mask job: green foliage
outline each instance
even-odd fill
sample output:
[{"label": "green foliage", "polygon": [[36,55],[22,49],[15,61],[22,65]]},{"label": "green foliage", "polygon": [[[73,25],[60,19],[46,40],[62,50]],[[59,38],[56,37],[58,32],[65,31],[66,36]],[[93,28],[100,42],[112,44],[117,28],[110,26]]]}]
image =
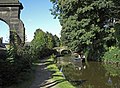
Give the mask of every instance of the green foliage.
[{"label": "green foliage", "polygon": [[10,38],[10,44],[13,46],[18,46],[23,45],[21,42],[21,40],[17,33],[15,29],[14,29],[9,32],[11,32],[10,35],[11,33]]},{"label": "green foliage", "polygon": [[104,60],[102,61],[107,62],[114,62],[112,63],[120,62],[120,49],[116,47],[110,47],[108,52],[105,53],[103,57]]},{"label": "green foliage", "polygon": [[51,49],[54,47],[54,42],[53,35],[50,33],[48,32],[46,33],[47,37],[47,46],[50,50]]},{"label": "green foliage", "polygon": [[53,36],[54,42],[54,47],[59,47],[60,45],[60,39],[55,35]]},{"label": "green foliage", "polygon": [[10,86],[14,84],[18,84],[19,82],[19,84],[26,80],[29,80],[29,73],[32,71],[31,66],[32,64],[30,54],[31,56],[31,52],[29,52],[29,47],[21,46],[17,43],[19,43],[17,40],[17,35],[15,31],[12,31],[13,35],[12,36],[13,41],[11,43],[10,47],[8,51],[6,51],[7,53],[6,52],[4,56],[3,54],[4,57],[0,59],[0,68],[1,66],[0,71],[0,86],[4,87],[6,86]]},{"label": "green foliage", "polygon": [[120,49],[120,35],[119,37],[120,33],[120,24],[118,23],[116,24],[115,25],[115,31],[116,29],[115,33],[115,37],[117,42],[117,45]]},{"label": "green foliage", "polygon": [[2,84],[0,85],[5,86],[11,86],[9,85],[20,83],[24,81],[25,80],[30,79],[28,78],[30,77],[25,75],[28,74],[30,71],[31,73],[31,64],[32,66],[30,55],[28,50],[26,50],[28,49],[24,47],[16,48],[13,46],[11,46],[10,50],[9,50],[6,58],[5,56],[3,60],[2,58],[0,61],[0,67],[3,67],[1,68],[0,69],[0,73],[2,73],[1,76]]},{"label": "green foliage", "polygon": [[116,8],[118,8],[118,6],[117,1],[113,0],[96,0],[98,1],[90,0],[82,0],[84,1],[76,0],[50,0],[53,4],[53,8],[51,11],[52,14],[59,17],[60,23],[62,25],[61,36],[62,43],[72,49],[73,51],[78,52],[78,51],[81,52],[81,51],[88,52],[88,59],[96,60],[100,59],[106,50],[105,46],[110,47],[116,45],[117,39],[116,41],[115,35],[116,29],[114,29],[114,24],[113,20],[118,18],[118,14],[114,14],[116,13]]},{"label": "green foliage", "polygon": [[35,33],[34,34],[34,38],[31,43],[33,47],[34,46],[37,50],[38,47],[46,47],[47,43],[47,37],[45,33],[45,31],[44,33],[41,29],[37,29]]},{"label": "green foliage", "polygon": [[33,34],[35,34],[34,37],[34,38],[31,43],[31,51],[33,55],[33,59],[42,59],[50,55],[56,51],[52,50],[53,47],[55,47],[59,40],[56,41],[55,39],[58,38],[56,39],[60,39],[56,36],[53,36],[51,33],[47,32],[46,33],[40,29],[37,29],[35,33]]}]

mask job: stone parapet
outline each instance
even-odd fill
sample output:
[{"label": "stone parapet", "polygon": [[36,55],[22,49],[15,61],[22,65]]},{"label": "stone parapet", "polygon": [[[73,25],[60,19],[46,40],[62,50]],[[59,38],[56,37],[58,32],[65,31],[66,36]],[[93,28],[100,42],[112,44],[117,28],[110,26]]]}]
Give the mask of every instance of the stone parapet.
[{"label": "stone parapet", "polygon": [[19,0],[0,0],[0,3],[19,3]]},{"label": "stone parapet", "polygon": [[20,7],[18,8],[23,9],[23,5],[19,2],[20,3],[0,3],[0,7]]}]

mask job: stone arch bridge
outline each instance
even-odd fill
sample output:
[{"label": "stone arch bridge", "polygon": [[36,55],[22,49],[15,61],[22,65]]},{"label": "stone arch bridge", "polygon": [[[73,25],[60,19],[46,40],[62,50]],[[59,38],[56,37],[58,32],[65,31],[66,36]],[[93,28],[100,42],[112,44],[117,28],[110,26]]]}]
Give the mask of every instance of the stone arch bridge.
[{"label": "stone arch bridge", "polygon": [[[20,12],[23,8],[22,4],[18,1],[20,0],[0,0],[0,20],[5,22],[9,27],[10,35],[9,40],[10,38],[10,43],[12,43],[15,41],[11,39],[13,38],[11,37],[15,36],[13,34],[13,32],[14,30],[17,36],[17,43],[20,44],[24,44],[25,42],[25,29],[23,23],[20,19]],[[4,31],[3,29],[2,31]]]},{"label": "stone arch bridge", "polygon": [[62,46],[64,47],[55,47],[52,49],[56,50],[59,54],[69,54],[73,52],[66,46]]}]

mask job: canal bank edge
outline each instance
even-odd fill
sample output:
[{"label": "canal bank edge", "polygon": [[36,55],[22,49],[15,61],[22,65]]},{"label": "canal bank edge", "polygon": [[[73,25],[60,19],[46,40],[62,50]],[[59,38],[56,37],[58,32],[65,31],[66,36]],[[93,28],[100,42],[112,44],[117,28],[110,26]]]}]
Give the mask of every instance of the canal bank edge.
[{"label": "canal bank edge", "polygon": [[55,84],[54,88],[75,88],[73,85],[64,78],[62,72],[60,72],[60,71],[54,62],[55,56],[53,55],[51,55],[46,62],[47,68],[47,69],[53,73],[51,79],[48,79],[54,81],[55,83]]}]

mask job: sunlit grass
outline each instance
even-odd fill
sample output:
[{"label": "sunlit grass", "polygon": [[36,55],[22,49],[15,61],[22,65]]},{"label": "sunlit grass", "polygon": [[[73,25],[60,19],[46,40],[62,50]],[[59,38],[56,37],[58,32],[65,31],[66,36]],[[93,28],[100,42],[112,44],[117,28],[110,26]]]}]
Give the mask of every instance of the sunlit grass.
[{"label": "sunlit grass", "polygon": [[62,72],[61,73],[56,65],[55,63],[54,65],[54,57],[52,57],[48,59],[46,63],[47,65],[48,63],[47,69],[51,71],[51,72],[55,72],[52,74],[52,78],[50,80],[56,81],[56,83],[55,88],[76,88],[64,78]]}]

